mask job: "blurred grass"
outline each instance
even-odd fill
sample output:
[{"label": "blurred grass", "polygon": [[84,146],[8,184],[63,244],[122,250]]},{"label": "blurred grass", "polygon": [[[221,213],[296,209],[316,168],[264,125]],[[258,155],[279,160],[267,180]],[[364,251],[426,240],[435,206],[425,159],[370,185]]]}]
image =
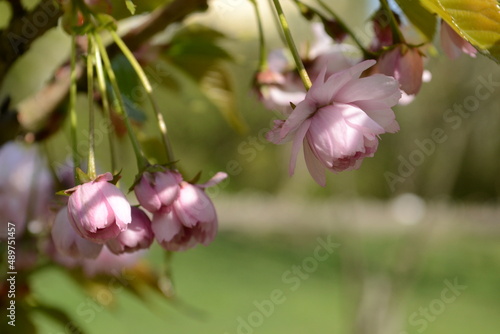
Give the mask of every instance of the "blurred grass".
[{"label": "blurred grass", "polygon": [[[372,274],[385,275],[396,269],[390,265],[390,254],[394,254],[401,240],[397,237],[362,237],[359,244],[338,236],[331,239],[341,244],[338,253],[334,253],[303,281],[295,292],[291,290],[292,284],[282,281],[282,274],[312,255],[317,243],[315,235],[290,235],[254,236],[225,232],[209,248],[199,247],[192,251],[175,255],[173,265],[177,294],[186,306],[175,306],[160,296],[154,295],[146,305],[124,290],[115,293],[116,300],[109,309],[91,312],[91,299],[58,269],[46,269],[33,277],[33,290],[39,299],[63,308],[89,333],[171,333],[182,334],[195,333],[224,334],[238,333],[238,317],[246,318],[256,310],[254,302],[269,299],[272,291],[278,289],[283,291],[287,300],[276,306],[274,311],[253,333],[271,334],[290,333],[351,333],[349,329],[353,322],[349,314],[355,298],[350,292],[356,283],[347,281],[341,274],[342,251],[352,251],[355,245]],[[467,334],[476,332],[479,325],[483,334],[496,334],[500,325],[500,291],[496,288],[500,274],[500,236],[484,238],[466,234],[440,238],[424,249],[422,265],[399,307],[403,315],[401,321],[408,334],[420,333],[420,327],[410,322],[409,317],[421,307],[427,308],[433,300],[440,298],[446,280],[453,282],[455,278],[468,288],[453,302],[446,305],[446,309],[426,325],[425,334]],[[64,328],[38,313],[34,318],[42,334],[65,333]],[[161,267],[162,251],[157,247],[149,254],[153,266]],[[247,333],[242,328],[239,333]]]}]

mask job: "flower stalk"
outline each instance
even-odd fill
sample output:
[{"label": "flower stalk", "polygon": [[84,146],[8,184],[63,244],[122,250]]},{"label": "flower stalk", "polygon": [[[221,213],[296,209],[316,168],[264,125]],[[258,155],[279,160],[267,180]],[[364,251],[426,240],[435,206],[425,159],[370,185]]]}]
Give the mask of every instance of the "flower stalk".
[{"label": "flower stalk", "polygon": [[[95,63],[98,85],[101,96],[104,114],[107,119],[111,121],[111,115],[109,102],[106,87],[106,83],[105,76],[103,68],[101,56],[99,49],[100,48],[94,47],[95,55]],[[112,132],[108,132],[108,139],[110,151],[111,159],[111,169],[113,173],[117,172],[116,153],[115,145],[113,139]],[[93,36],[90,37],[94,38]]]},{"label": "flower stalk", "polygon": [[[400,29],[399,30],[399,25],[394,14],[389,5],[387,0],[380,0],[380,3],[382,7],[386,12],[389,17],[390,21],[390,26],[392,31],[393,37],[393,43],[396,44],[402,43],[406,44],[405,38],[404,37]],[[317,0],[320,1],[322,0]]]},{"label": "flower stalk", "polygon": [[116,107],[118,112],[122,116],[126,126],[128,135],[129,135],[136,158],[139,171],[143,170],[148,164],[148,162],[145,157],[141,149],[137,138],[133,130],[132,126],[125,109],[125,105],[120,91],[116,77],[112,68],[110,60],[103,43],[99,35],[94,35],[95,40],[101,54],[104,69],[110,82],[111,83],[116,100]]},{"label": "flower stalk", "polygon": [[89,109],[89,142],[88,165],[87,175],[93,180],[97,177],[95,163],[95,119],[94,96],[93,92],[94,90],[94,50],[94,45],[93,40],[91,36],[89,36],[88,41],[87,68],[87,85]]},{"label": "flower stalk", "polygon": [[77,121],[76,108],[77,86],[77,81],[76,60],[77,56],[76,43],[76,35],[72,33],[71,63],[70,86],[69,103],[70,125],[70,131],[72,152],[73,166],[73,173],[75,185],[80,184],[77,174],[76,170],[79,166],[79,159],[77,137]]},{"label": "flower stalk", "polygon": [[292,54],[295,64],[296,64],[298,73],[303,83],[306,90],[310,90],[312,83],[302,61],[290,31],[289,25],[282,8],[279,0],[273,0],[274,6],[278,15],[279,21],[283,31],[285,38],[287,44]]},{"label": "flower stalk", "polygon": [[163,144],[166,151],[167,158],[167,162],[171,164],[175,169],[174,156],[170,140],[169,141],[167,126],[162,114],[153,96],[152,87],[147,76],[142,68],[130,50],[123,41],[120,37],[114,30],[110,30],[110,33],[113,39],[116,44],[120,49],[128,60],[139,78],[146,92],[157,120],[161,134]]},{"label": "flower stalk", "polygon": [[264,33],[262,21],[262,17],[256,0],[251,0],[251,2],[254,8],[257,21],[258,30],[259,38],[259,71],[262,72],[266,70],[267,66],[267,51],[265,43]]}]

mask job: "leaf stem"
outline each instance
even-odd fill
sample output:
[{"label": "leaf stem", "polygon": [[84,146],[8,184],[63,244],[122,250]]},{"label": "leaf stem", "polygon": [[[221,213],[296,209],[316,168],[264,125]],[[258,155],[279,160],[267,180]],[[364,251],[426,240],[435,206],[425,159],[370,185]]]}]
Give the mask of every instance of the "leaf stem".
[{"label": "leaf stem", "polygon": [[89,109],[89,142],[88,165],[87,175],[93,180],[97,177],[95,163],[95,119],[94,96],[94,75],[93,77],[94,69],[94,53],[94,44],[92,39],[90,35],[87,37],[88,43],[87,66],[87,85]]},{"label": "leaf stem", "polygon": [[402,43],[406,43],[406,41],[399,27],[399,25],[394,14],[389,5],[387,0],[380,0],[380,3],[382,7],[387,13],[390,19],[390,22],[391,30],[393,34],[393,43],[396,44]]},{"label": "leaf stem", "polygon": [[257,2],[257,0],[250,0],[253,5],[255,12],[255,13],[257,20],[259,39],[259,71],[261,72],[266,70],[267,68],[267,51],[265,43],[264,31],[262,22],[262,18]]},{"label": "leaf stem", "polygon": [[80,184],[79,178],[78,178],[76,170],[79,166],[79,158],[77,136],[77,119],[76,108],[77,86],[77,81],[76,60],[77,56],[76,43],[76,35],[72,33],[71,38],[72,47],[71,45],[71,63],[70,86],[69,103],[70,125],[70,131],[72,151],[73,169],[73,176],[75,184],[76,185]]},{"label": "leaf stem", "polygon": [[[106,118],[111,122],[112,121],[107,91],[106,86],[106,81],[102,63],[101,55],[98,47],[94,48],[95,52],[95,62],[97,78],[99,88],[101,96],[104,114]],[[116,150],[113,136],[111,131],[108,131],[108,140],[110,152],[111,165],[111,169],[114,175],[117,171],[116,154]],[[92,35],[91,37],[93,37],[95,42],[95,37]]]},{"label": "leaf stem", "polygon": [[146,92],[157,120],[158,124],[161,134],[163,144],[166,151],[167,159],[173,168],[175,168],[175,160],[173,152],[172,147],[168,134],[167,126],[162,114],[153,96],[152,87],[147,76],[139,63],[130,50],[120,37],[114,30],[110,30],[110,33],[114,41],[128,60],[134,69],[140,80]]},{"label": "leaf stem", "polygon": [[100,52],[106,73],[110,82],[111,83],[116,100],[116,106],[117,110],[122,117],[126,126],[129,137],[131,141],[132,145],[136,158],[139,171],[143,170],[148,164],[146,159],[143,154],[136,136],[134,132],[126,111],[125,106],[119,87],[116,77],[112,68],[110,60],[107,53],[104,45],[99,35],[95,35],[95,39]]},{"label": "leaf stem", "polygon": [[274,6],[278,15],[279,21],[285,36],[286,41],[294,59],[297,69],[299,75],[303,83],[306,90],[310,89],[312,85],[311,81],[305,68],[298,51],[290,31],[289,26],[279,0],[273,0]]}]

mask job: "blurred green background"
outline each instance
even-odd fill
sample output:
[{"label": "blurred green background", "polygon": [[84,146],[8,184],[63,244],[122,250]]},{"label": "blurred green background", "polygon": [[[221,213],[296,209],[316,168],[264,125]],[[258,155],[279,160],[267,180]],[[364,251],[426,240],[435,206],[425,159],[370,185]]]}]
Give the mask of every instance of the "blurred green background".
[{"label": "blurred green background", "polygon": [[[113,299],[103,308],[72,281],[61,268],[45,268],[31,278],[34,295],[41,300],[64,309],[88,333],[240,333],[367,333],[374,334],[437,333],[442,334],[497,333],[500,326],[500,236],[499,232],[500,152],[500,87],[492,85],[492,95],[466,116],[447,111],[467,102],[484,79],[500,83],[500,70],[497,64],[481,56],[473,60],[464,55],[454,62],[436,53],[425,60],[432,77],[410,106],[397,106],[396,113],[401,129],[399,133],[383,135],[376,156],[365,160],[360,170],[329,176],[326,188],[317,186],[307,172],[301,158],[295,175],[291,179],[287,174],[290,145],[274,146],[258,138],[276,115],[262,107],[251,91],[252,77],[257,65],[257,39],[252,7],[244,0],[215,0],[207,13],[194,15],[186,22],[206,25],[225,34],[218,42],[234,59],[221,65],[227,75],[224,79],[236,111],[244,117],[246,131],[239,133],[230,127],[220,112],[186,81],[179,83],[178,69],[163,60],[149,66],[147,72],[156,88],[155,93],[167,121],[176,156],[187,180],[202,170],[202,181],[219,170],[231,174],[228,180],[210,193],[218,210],[221,233],[213,244],[175,255],[172,268],[178,302],[151,293],[146,303],[125,290],[113,291],[101,286]],[[31,52],[18,62],[3,86],[1,95],[11,94],[14,104],[39,89],[57,67],[68,57],[69,41],[62,31],[52,31],[35,43]],[[376,6],[370,1],[328,1],[366,43],[371,36],[367,19]],[[409,175],[392,187],[387,181],[388,172],[397,174],[401,163],[421,148],[415,142],[428,140],[437,127],[443,131],[447,139],[437,145]],[[69,132],[63,131],[50,138],[47,145],[54,165],[65,162],[68,152]],[[292,271],[314,263],[319,238],[339,244],[337,249],[303,278]],[[292,31],[302,45],[311,39],[311,32],[294,7],[286,5]],[[124,136],[119,144],[125,185],[130,184],[136,172],[128,140]],[[32,316],[42,334],[71,333],[70,329],[39,312]],[[270,48],[282,46],[265,1],[259,1],[266,16],[265,30]],[[142,138],[150,142],[158,134],[146,102],[144,111],[149,120],[141,129]],[[103,139],[98,144],[99,167],[103,172],[109,168],[107,141]],[[254,304],[267,305],[274,290],[283,292],[284,301],[263,312]],[[147,257],[155,268],[161,267],[164,260],[162,250],[156,245]],[[81,96],[79,121],[86,125],[85,106],[86,98]],[[450,286],[457,283],[462,287],[451,302]]]}]

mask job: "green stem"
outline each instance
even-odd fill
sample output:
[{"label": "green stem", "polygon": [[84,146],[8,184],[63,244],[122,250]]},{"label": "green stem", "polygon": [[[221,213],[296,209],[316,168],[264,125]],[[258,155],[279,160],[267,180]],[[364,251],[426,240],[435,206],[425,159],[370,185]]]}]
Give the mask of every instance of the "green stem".
[{"label": "green stem", "polygon": [[[95,61],[98,84],[101,95],[102,102],[104,114],[106,118],[111,122],[112,121],[108,97],[107,93],[105,76],[102,64],[101,54],[100,53],[99,48],[94,48],[95,52]],[[108,131],[108,141],[110,150],[111,160],[111,169],[113,173],[117,173],[116,152],[113,136],[111,131]],[[94,40],[95,44],[95,35],[90,35]]]},{"label": "green stem", "polygon": [[261,14],[256,0],[250,0],[253,5],[255,10],[255,14],[257,19],[258,30],[259,36],[259,71],[262,72],[267,69],[267,52],[265,42],[264,33]]},{"label": "green stem", "polygon": [[70,125],[70,131],[72,151],[73,167],[73,173],[75,185],[81,184],[78,177],[76,170],[79,166],[79,159],[77,137],[77,119],[76,108],[77,86],[77,81],[76,60],[77,56],[76,45],[76,35],[72,33],[71,40],[72,45],[71,52],[71,70],[70,79],[71,83],[70,86],[69,103]]},{"label": "green stem", "polygon": [[98,47],[102,57],[102,59],[106,73],[111,84],[117,101],[116,107],[118,112],[122,116],[126,126],[129,137],[131,141],[136,158],[139,171],[143,170],[148,164],[146,159],[143,154],[138,141],[136,137],[126,111],[122,96],[118,85],[116,77],[112,68],[110,60],[107,53],[104,45],[99,35],[95,35],[95,39]]},{"label": "green stem", "polygon": [[[321,0],[316,0],[321,7],[333,17],[343,30],[347,33],[362,52],[365,58],[372,58],[373,54],[365,48],[361,42],[355,34],[335,12]],[[301,2],[297,0],[294,0],[298,3],[301,3],[306,6],[310,9],[314,11],[317,15],[321,15],[316,11],[312,8]]]},{"label": "green stem", "polygon": [[383,8],[387,13],[390,19],[390,22],[391,30],[393,34],[393,40],[394,44],[405,43],[406,43],[405,39],[399,27],[399,25],[395,17],[393,12],[390,7],[387,0],[380,0],[380,3]]},{"label": "green stem", "polygon": [[93,52],[94,44],[91,36],[88,36],[88,43],[87,66],[87,82],[88,86],[87,89],[88,93],[89,113],[89,143],[88,166],[87,174],[93,181],[96,177],[95,156],[95,119],[94,96],[94,75],[93,77],[94,67],[93,65],[94,61],[94,57]]},{"label": "green stem", "polygon": [[284,33],[287,44],[292,54],[300,77],[307,91],[311,88],[312,84],[297,49],[290,31],[289,26],[279,0],[273,0],[274,6],[278,15],[279,21]]},{"label": "green stem", "polygon": [[114,30],[110,30],[111,35],[114,41],[118,46],[121,50],[132,66],[137,74],[143,86],[146,91],[148,98],[151,104],[157,120],[162,137],[162,141],[166,151],[167,158],[167,162],[171,163],[175,169],[175,161],[173,152],[170,140],[169,141],[167,126],[162,114],[159,109],[157,104],[153,96],[152,87],[147,76],[142,68],[133,54],[120,37]]}]

